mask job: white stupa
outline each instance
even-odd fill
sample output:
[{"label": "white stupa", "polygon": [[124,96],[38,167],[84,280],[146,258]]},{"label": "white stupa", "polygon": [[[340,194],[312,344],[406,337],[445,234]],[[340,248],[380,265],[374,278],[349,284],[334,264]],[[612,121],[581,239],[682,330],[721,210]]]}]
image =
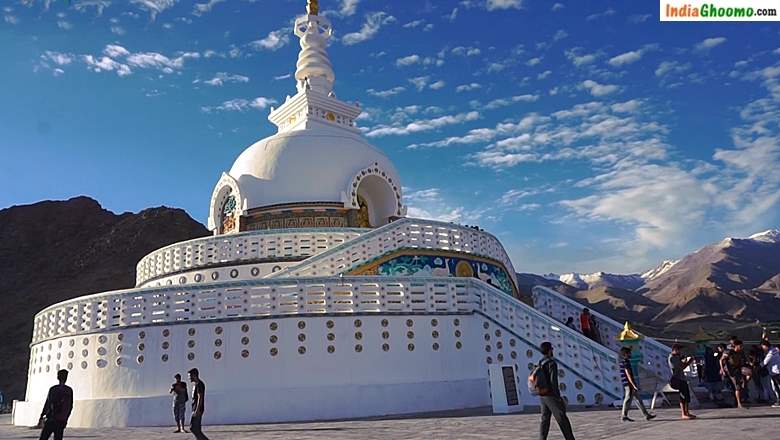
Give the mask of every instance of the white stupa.
[{"label": "white stupa", "polygon": [[[306,14],[295,21],[295,33],[302,43],[295,74],[297,93],[268,115],[279,132],[248,147],[219,179],[212,195],[208,225],[214,236],[177,243],[152,252],[138,263],[136,288],[84,296],[50,306],[35,316],[26,399],[14,403],[14,424],[34,425],[58,369],[68,369],[76,403],[68,426],[135,426],[172,424],[171,399],[168,392],[173,375],[197,366],[207,387],[205,424],[338,419],[474,408],[496,403],[498,370],[505,381],[521,381],[539,357],[538,344],[547,339],[558,348],[563,396],[572,404],[591,405],[614,400],[621,392],[614,351],[594,343],[526,304],[517,288],[514,267],[500,242],[491,234],[465,226],[405,217],[399,175],[386,155],[366,142],[354,125],[360,107],[338,100],[334,93],[335,75],[325,48],[332,28],[311,0]],[[515,409],[536,401],[519,383],[515,383]]]}]

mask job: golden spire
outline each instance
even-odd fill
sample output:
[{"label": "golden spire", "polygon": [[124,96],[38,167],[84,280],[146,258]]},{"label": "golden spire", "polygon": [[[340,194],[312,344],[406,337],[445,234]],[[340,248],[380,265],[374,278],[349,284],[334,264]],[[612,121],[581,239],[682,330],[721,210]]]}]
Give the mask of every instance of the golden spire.
[{"label": "golden spire", "polygon": [[631,327],[628,321],[626,321],[624,327],[623,331],[620,332],[617,338],[620,341],[627,341],[637,340],[641,339],[641,335],[634,331]]},{"label": "golden spire", "polygon": [[319,0],[307,0],[307,5],[306,9],[308,15],[318,15],[319,8],[318,1]]}]

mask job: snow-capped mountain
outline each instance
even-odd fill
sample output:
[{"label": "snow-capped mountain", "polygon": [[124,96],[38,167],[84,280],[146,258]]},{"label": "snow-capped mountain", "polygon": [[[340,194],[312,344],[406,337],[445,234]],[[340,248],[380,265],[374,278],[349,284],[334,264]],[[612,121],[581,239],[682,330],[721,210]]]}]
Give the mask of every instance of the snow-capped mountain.
[{"label": "snow-capped mountain", "polygon": [[669,271],[679,260],[664,260],[660,265],[652,269],[645,272],[640,277],[646,282],[653,279],[658,277]]},{"label": "snow-capped mountain", "polygon": [[780,243],[780,230],[776,229],[772,229],[759,233],[751,235],[751,236],[747,238],[751,240],[772,243]]},{"label": "snow-capped mountain", "polygon": [[557,280],[575,288],[584,290],[599,286],[616,287],[628,290],[635,290],[639,288],[644,284],[644,280],[640,274],[630,274],[626,275],[601,272],[586,274],[577,273],[557,274],[551,273],[543,275],[547,279]]}]

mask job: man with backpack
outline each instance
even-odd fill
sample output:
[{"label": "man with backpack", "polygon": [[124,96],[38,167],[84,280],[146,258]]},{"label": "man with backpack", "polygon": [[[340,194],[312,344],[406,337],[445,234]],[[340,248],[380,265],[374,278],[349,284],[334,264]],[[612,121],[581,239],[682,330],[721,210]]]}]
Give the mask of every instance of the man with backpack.
[{"label": "man with backpack", "polygon": [[558,369],[557,364],[553,357],[553,348],[551,342],[543,342],[540,347],[543,357],[537,367],[533,370],[529,379],[529,386],[534,394],[539,396],[541,409],[540,440],[546,440],[549,432],[551,417],[555,418],[563,435],[566,440],[575,440],[570,422],[566,414],[566,405],[560,394],[558,379]]},{"label": "man with backpack", "polygon": [[73,406],[73,390],[69,386],[65,385],[68,375],[68,371],[63,369],[58,371],[57,376],[59,384],[51,387],[48,393],[41,415],[41,419],[43,422],[43,428],[40,436],[40,440],[48,440],[53,433],[55,440],[62,440],[65,427]]},{"label": "man with backpack", "polygon": [[633,367],[630,360],[632,351],[629,347],[623,347],[620,349],[621,361],[621,378],[624,389],[624,396],[622,408],[622,422],[634,422],[628,415],[632,400],[636,401],[638,406],[642,412],[647,421],[654,419],[656,416],[648,412],[639,394],[639,388],[638,381],[633,372]]}]

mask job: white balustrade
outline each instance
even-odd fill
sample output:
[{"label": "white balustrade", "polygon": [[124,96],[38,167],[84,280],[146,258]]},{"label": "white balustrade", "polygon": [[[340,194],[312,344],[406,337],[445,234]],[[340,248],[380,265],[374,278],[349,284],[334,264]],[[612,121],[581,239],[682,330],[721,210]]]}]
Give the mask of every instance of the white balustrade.
[{"label": "white balustrade", "polygon": [[496,289],[483,283],[475,283],[475,288],[480,295],[480,306],[483,314],[506,326],[518,336],[537,346],[545,340],[554,344],[556,357],[565,363],[597,386],[617,396],[621,393],[619,374],[617,369],[618,359],[615,352],[590,340],[580,333],[565,326],[549,316],[507,295],[495,294]]},{"label": "white balustrade", "polygon": [[369,230],[352,228],[319,228],[317,229],[288,229],[268,231],[252,231],[242,233],[207,237],[180,242],[155,250],[141,259],[136,268],[136,286],[140,286],[151,280],[179,272],[217,265],[240,264],[252,261],[295,259],[303,259],[327,250],[358,237]]},{"label": "white balustrade", "polygon": [[[536,285],[532,290],[534,308],[547,315],[559,321],[561,327],[568,317],[573,317],[576,324],[579,324],[579,317],[584,305],[561,294],[551,289]],[[643,358],[643,368],[651,372],[657,377],[665,381],[670,375],[667,360],[670,348],[654,339],[644,335],[640,342],[640,348]],[[591,314],[597,322],[602,344],[611,350],[618,351],[622,346],[621,342],[616,338],[623,329],[624,325],[590,308]]]},{"label": "white balustrade", "polygon": [[267,276],[267,278],[322,276],[330,276],[345,272],[390,252],[402,249],[427,249],[458,252],[490,258],[503,264],[511,276],[515,273],[510,259],[500,242],[492,235],[486,232],[465,226],[428,220],[404,218],[366,233],[355,239],[316,255],[298,264],[291,266]]}]

